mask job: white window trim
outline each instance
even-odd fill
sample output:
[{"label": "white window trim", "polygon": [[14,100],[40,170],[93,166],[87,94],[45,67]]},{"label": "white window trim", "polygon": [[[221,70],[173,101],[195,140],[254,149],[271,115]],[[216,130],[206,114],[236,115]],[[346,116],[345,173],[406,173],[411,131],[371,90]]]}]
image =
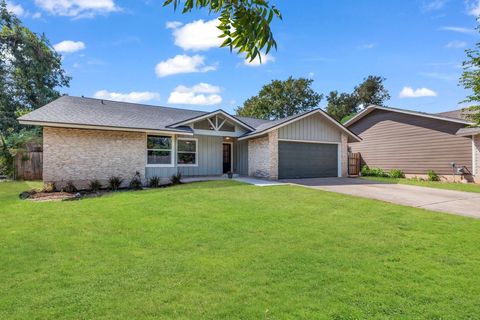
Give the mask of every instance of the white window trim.
[{"label": "white window trim", "polygon": [[[145,137],[145,145],[146,149],[145,154],[146,167],[175,167],[175,161],[176,159],[174,150],[176,150],[175,136],[173,135],[157,134],[146,134]],[[172,142],[171,149],[170,148],[171,156],[171,163],[169,164],[148,164],[148,151],[151,150],[160,150],[158,149],[148,149],[148,136],[161,136],[170,137]],[[166,149],[162,151],[167,151]]]},{"label": "white window trim", "polygon": [[[198,138],[180,138],[180,137],[176,139],[178,140],[193,141],[195,141],[196,142],[195,156],[196,163],[194,164],[179,164],[178,161],[178,152],[179,154],[178,147],[178,142],[176,145],[176,155],[175,157],[177,162],[177,166],[180,167],[198,167],[199,158],[198,157],[198,151],[199,147],[198,142]],[[181,153],[194,153],[192,152],[185,152],[181,151]]]}]

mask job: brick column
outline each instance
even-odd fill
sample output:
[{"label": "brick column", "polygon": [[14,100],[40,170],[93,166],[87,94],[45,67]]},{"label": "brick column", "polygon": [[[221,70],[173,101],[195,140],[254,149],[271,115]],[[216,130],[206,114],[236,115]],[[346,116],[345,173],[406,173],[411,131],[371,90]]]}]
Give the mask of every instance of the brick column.
[{"label": "brick column", "polygon": [[278,178],[278,130],[274,130],[270,132],[269,131],[268,138],[269,142],[268,146],[269,158],[269,179],[272,180],[277,180]]},{"label": "brick column", "polygon": [[474,163],[472,163],[472,167],[474,168],[475,180],[478,183],[480,183],[480,134],[477,135],[472,137],[473,141],[473,159]]},{"label": "brick column", "polygon": [[345,133],[341,133],[341,143],[340,147],[341,153],[341,171],[342,177],[348,177],[348,137]]}]

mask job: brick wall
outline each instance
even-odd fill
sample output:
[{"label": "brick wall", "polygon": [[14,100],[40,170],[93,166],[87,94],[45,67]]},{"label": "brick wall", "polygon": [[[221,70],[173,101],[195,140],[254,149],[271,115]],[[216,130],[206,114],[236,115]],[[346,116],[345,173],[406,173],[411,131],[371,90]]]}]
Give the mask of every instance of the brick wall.
[{"label": "brick wall", "polygon": [[340,160],[341,166],[341,176],[344,177],[348,177],[348,137],[345,133],[341,133],[341,143],[339,146],[341,153],[341,162]]},{"label": "brick wall", "polygon": [[146,153],[146,142],[145,133],[137,132],[131,132],[92,130],[57,128],[45,127],[43,133],[43,181],[48,182],[56,182],[60,187],[68,181],[73,181],[78,188],[85,188],[90,180],[97,179],[104,183],[113,175],[121,176],[127,183],[137,170],[144,177],[145,172]]},{"label": "brick wall", "polygon": [[263,178],[269,178],[270,172],[269,144],[269,136],[253,139],[248,140],[248,175],[251,176]]},{"label": "brick wall", "polygon": [[473,167],[476,168],[475,173],[475,181],[476,183],[480,183],[480,135],[477,135],[473,137],[473,145],[474,151],[473,149],[474,154],[473,158],[474,160]]}]

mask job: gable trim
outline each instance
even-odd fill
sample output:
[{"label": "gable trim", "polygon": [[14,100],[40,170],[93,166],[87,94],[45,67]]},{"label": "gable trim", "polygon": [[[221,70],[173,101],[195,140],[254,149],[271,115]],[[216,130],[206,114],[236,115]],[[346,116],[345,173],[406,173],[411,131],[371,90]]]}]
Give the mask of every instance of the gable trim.
[{"label": "gable trim", "polygon": [[255,129],[247,124],[224,111],[220,109],[219,109],[212,112],[196,117],[191,118],[180,122],[169,125],[168,127],[176,127],[184,125],[206,119],[208,119],[212,116],[219,114],[223,115],[224,116],[228,119],[251,131],[254,131]]},{"label": "gable trim", "polygon": [[467,125],[471,125],[474,123],[460,119],[456,119],[430,114],[425,114],[418,112],[407,110],[400,109],[396,109],[372,105],[366,108],[352,118],[345,122],[343,126],[347,127],[355,123],[375,110],[381,110],[399,113],[428,118],[439,120],[446,121],[463,124]]},{"label": "gable trim", "polygon": [[359,142],[363,140],[330,116],[327,113],[320,109],[315,109],[308,112],[298,115],[298,116],[280,123],[270,128],[241,137],[237,140],[244,140],[257,137],[265,134],[272,131],[288,125],[292,123],[312,115],[318,113],[326,117],[328,121],[332,123],[348,135]]}]

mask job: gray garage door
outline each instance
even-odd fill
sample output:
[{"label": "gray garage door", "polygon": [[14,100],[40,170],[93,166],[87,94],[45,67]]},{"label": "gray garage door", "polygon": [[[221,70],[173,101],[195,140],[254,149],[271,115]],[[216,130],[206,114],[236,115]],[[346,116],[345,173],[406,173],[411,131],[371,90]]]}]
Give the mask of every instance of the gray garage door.
[{"label": "gray garage door", "polygon": [[279,141],[279,179],[305,178],[328,177],[337,177],[338,173],[338,144],[333,144],[307,143]]}]

